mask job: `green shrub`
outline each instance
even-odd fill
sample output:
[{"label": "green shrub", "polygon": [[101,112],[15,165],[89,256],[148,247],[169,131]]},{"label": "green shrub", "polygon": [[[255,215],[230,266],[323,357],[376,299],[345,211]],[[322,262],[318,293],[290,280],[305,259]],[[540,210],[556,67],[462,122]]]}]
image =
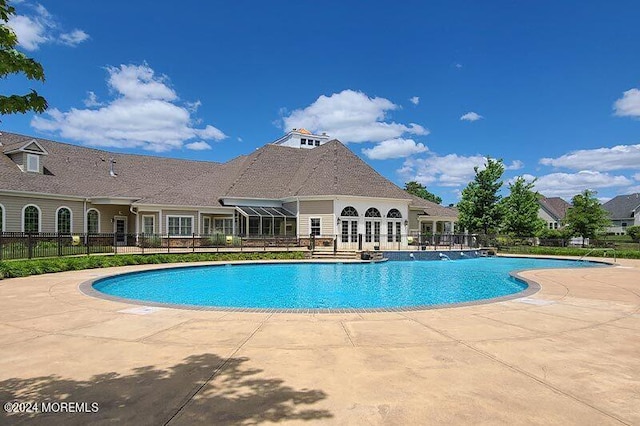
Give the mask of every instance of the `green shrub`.
[{"label": "green shrub", "polygon": [[632,241],[636,242],[640,242],[640,226],[636,225],[637,226],[631,226],[626,229],[626,233],[630,238],[631,236]]},{"label": "green shrub", "polygon": [[67,271],[142,264],[178,263],[187,262],[218,261],[256,260],[279,259],[304,259],[306,253],[298,251],[293,252],[264,252],[242,253],[206,253],[172,254],[130,255],[87,256],[81,257],[0,261],[0,279]]}]

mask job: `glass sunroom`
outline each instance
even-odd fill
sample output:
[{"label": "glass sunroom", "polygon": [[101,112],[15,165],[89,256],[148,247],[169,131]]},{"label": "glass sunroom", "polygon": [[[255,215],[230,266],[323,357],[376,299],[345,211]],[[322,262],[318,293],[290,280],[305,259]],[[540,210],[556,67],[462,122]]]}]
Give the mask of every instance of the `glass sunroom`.
[{"label": "glass sunroom", "polygon": [[238,231],[239,235],[250,236],[296,236],[296,215],[281,207],[271,207],[235,206],[239,216],[238,225]]}]

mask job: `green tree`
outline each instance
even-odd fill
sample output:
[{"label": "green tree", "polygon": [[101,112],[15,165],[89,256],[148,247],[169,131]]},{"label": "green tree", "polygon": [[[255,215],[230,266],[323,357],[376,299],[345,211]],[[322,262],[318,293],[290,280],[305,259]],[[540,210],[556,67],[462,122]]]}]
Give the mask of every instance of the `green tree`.
[{"label": "green tree", "polygon": [[415,181],[405,183],[404,189],[411,194],[416,196],[438,204],[442,203],[442,198],[428,191],[425,186]]},{"label": "green tree", "polygon": [[533,190],[535,181],[529,183],[522,177],[517,177],[513,184],[509,184],[510,195],[502,200],[502,206],[504,214],[503,221],[503,230],[507,233],[515,236],[528,237],[536,235],[544,229],[545,225],[544,221],[538,217],[539,206],[538,201],[539,194]]},{"label": "green tree", "polygon": [[[9,5],[6,0],[0,0],[0,79],[6,78],[12,74],[23,74],[27,79],[32,80],[44,81],[45,77],[43,67],[38,62],[15,49],[18,42],[16,34],[7,24],[10,18],[15,12],[15,8]],[[32,111],[40,113],[45,111],[48,107],[47,102],[44,97],[40,96],[33,88],[30,92],[24,95],[4,95],[0,94],[0,114],[4,115]]]},{"label": "green tree", "polygon": [[635,225],[637,226],[631,226],[626,229],[626,234],[629,235],[634,242],[640,242],[640,226]]},{"label": "green tree", "polygon": [[501,178],[504,171],[504,165],[501,159],[495,160],[487,156],[484,170],[480,170],[478,166],[474,168],[475,173],[475,177],[462,192],[462,198],[458,205],[460,226],[470,232],[482,232],[487,234],[496,232],[502,221],[503,213],[500,201],[502,197],[498,193],[503,184]]},{"label": "green tree", "polygon": [[602,208],[600,203],[596,197],[596,191],[586,190],[572,198],[572,206],[568,209],[563,222],[569,229],[574,236],[580,236],[583,238],[594,238],[599,232],[603,231],[606,226],[610,224],[609,215],[607,211]]}]

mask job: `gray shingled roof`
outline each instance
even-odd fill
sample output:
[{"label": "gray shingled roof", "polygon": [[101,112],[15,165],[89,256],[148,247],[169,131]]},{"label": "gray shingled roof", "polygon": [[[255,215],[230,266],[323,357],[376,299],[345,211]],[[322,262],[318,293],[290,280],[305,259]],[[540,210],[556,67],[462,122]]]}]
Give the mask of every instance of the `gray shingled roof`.
[{"label": "gray shingled roof", "polygon": [[554,218],[559,221],[563,219],[566,215],[567,210],[571,207],[571,204],[567,202],[563,199],[559,197],[541,197],[538,201],[541,206]]},{"label": "gray shingled roof", "polygon": [[[456,211],[413,196],[383,177],[336,139],[314,149],[301,149],[269,144],[248,155],[239,157],[224,164],[129,154],[122,154],[35,138],[46,149],[50,154],[42,160],[47,174],[23,173],[7,155],[0,155],[0,189],[90,197],[131,197],[141,204],[181,205],[186,206],[220,206],[219,200],[223,197],[234,198],[279,199],[295,196],[342,195],[389,198],[411,200],[413,205],[423,208],[426,214],[442,216],[457,215]],[[2,133],[0,137],[4,149],[17,146],[34,138],[10,133]],[[117,177],[109,177],[109,160],[114,157]]]},{"label": "gray shingled roof", "polygon": [[640,210],[640,193],[634,193],[636,194],[622,195],[617,196],[602,205],[603,208],[609,212],[612,219],[626,219],[633,218],[633,212]]}]

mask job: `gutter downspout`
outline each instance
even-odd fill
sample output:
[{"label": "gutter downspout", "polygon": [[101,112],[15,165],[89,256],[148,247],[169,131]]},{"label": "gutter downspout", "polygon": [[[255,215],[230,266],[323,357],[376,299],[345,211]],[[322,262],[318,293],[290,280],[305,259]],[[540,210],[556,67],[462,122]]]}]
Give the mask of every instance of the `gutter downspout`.
[{"label": "gutter downspout", "polygon": [[297,204],[296,209],[296,231],[297,237],[299,240],[300,236],[300,203],[299,196],[296,200]]},{"label": "gutter downspout", "polygon": [[129,208],[130,213],[131,213],[136,216],[135,219],[135,228],[136,240],[136,244],[140,243],[139,242],[138,240],[139,228],[139,223],[138,212],[133,210],[134,206],[131,204]]},{"label": "gutter downspout", "polygon": [[83,202],[83,232],[85,235],[88,231],[87,214],[87,202],[90,200],[87,198],[85,198]]}]

